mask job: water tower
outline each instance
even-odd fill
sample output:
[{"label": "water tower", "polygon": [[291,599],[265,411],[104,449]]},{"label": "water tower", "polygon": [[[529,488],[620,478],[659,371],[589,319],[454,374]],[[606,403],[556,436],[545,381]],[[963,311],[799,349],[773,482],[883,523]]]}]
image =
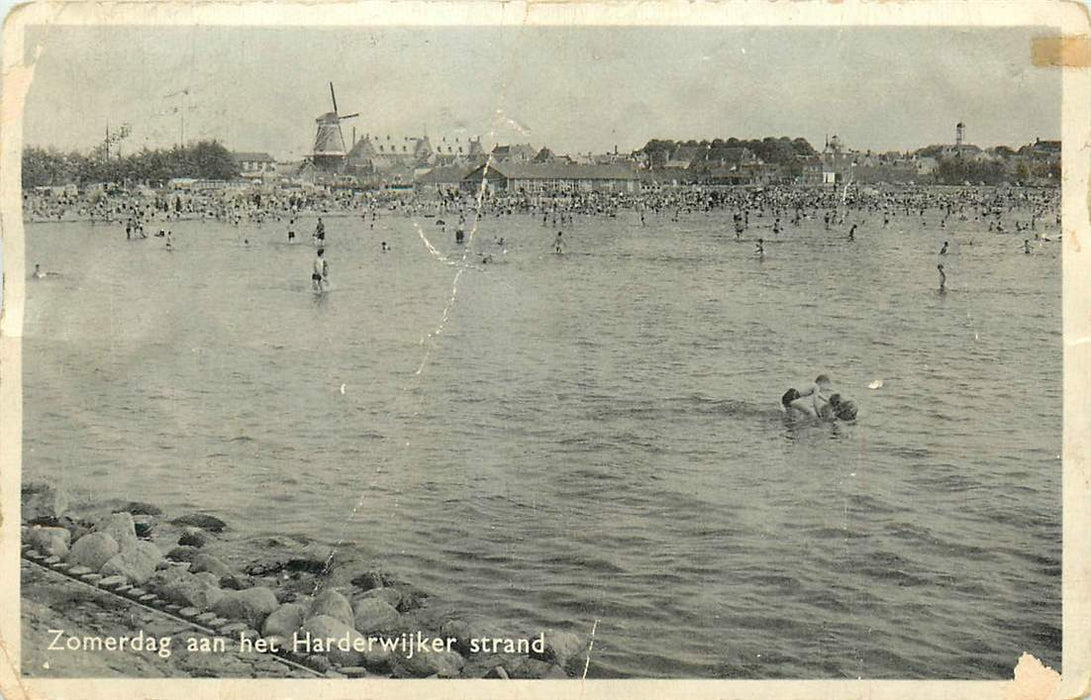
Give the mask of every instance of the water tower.
[{"label": "water tower", "polygon": [[956,126],[956,140],[955,144],[957,148],[961,148],[964,142],[965,138],[965,124],[960,121]]}]

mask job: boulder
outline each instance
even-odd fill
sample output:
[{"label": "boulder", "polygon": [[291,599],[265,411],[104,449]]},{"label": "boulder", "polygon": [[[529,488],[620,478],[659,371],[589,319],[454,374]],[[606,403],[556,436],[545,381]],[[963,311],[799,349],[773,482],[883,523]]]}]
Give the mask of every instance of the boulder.
[{"label": "boulder", "polygon": [[31,522],[37,520],[56,520],[65,514],[70,504],[69,496],[65,490],[52,485],[39,482],[24,484],[21,491],[22,503],[22,517],[24,521]]},{"label": "boulder", "polygon": [[[232,573],[228,573],[219,578],[219,586],[226,590],[241,590],[253,587],[254,583],[249,577]],[[280,599],[280,590],[277,590],[278,600]],[[283,602],[290,602],[288,601],[280,601]]]},{"label": "boulder", "polygon": [[155,505],[143,502],[129,501],[121,510],[129,513],[134,516],[158,516],[162,515],[162,510]]},{"label": "boulder", "polygon": [[187,527],[178,540],[179,545],[195,547],[202,547],[208,542],[208,536],[204,531],[199,528],[191,527]]},{"label": "boulder", "polygon": [[366,591],[356,599],[357,604],[361,600],[371,598],[381,600],[386,603],[397,609],[402,601],[403,595],[397,588],[383,588],[374,588]]},{"label": "boulder", "polygon": [[[579,635],[566,631],[547,629],[540,636],[531,639],[531,649],[529,657],[565,667],[571,659],[578,657],[585,652],[586,645]],[[544,640],[544,644],[535,644],[536,640]]]},{"label": "boulder", "polygon": [[184,515],[170,522],[176,525],[197,527],[210,532],[218,533],[223,531],[226,526],[225,522],[214,516],[198,513]]},{"label": "boulder", "polygon": [[454,648],[464,655],[469,655],[470,649],[470,640],[477,636],[469,623],[459,619],[446,620],[441,626],[440,631],[440,636],[445,639],[455,639]]},{"label": "boulder", "polygon": [[108,516],[97,525],[96,531],[110,535],[118,544],[123,551],[133,548],[139,540],[136,535],[134,522],[132,515],[126,512],[118,512]]},{"label": "boulder", "polygon": [[79,566],[84,566],[94,571],[99,571],[104,564],[120,551],[119,545],[110,535],[100,532],[94,532],[86,535],[77,540],[72,546],[66,559],[68,563]]},{"label": "boulder", "polygon": [[363,573],[351,579],[351,583],[361,590],[364,591],[391,585],[395,582],[392,576],[384,572],[373,570]]},{"label": "boulder", "polygon": [[215,575],[218,580],[222,577],[230,575],[234,572],[229,567],[217,558],[207,553],[198,551],[191,560],[191,565],[189,570],[193,573],[209,572]]},{"label": "boulder", "polygon": [[552,670],[553,664],[537,659],[522,657],[516,661],[507,669],[510,678],[521,680],[545,678]]},{"label": "boulder", "polygon": [[192,562],[199,552],[195,547],[183,546],[178,546],[167,552],[166,557],[169,560],[179,562]]},{"label": "boulder", "polygon": [[260,587],[255,587],[242,590],[225,592],[219,600],[212,605],[212,611],[225,618],[245,621],[254,628],[260,628],[264,620],[280,606],[273,591],[268,588]]},{"label": "boulder", "polygon": [[313,544],[306,547],[300,552],[294,553],[289,556],[285,564],[285,568],[290,571],[297,571],[311,573],[322,573],[332,561],[334,549],[317,544]]},{"label": "boulder", "polygon": [[354,625],[354,612],[351,604],[342,594],[332,589],[325,589],[315,597],[309,615],[327,615],[343,622],[348,625]]},{"label": "boulder", "polygon": [[139,541],[136,545],[128,549],[123,549],[104,564],[100,572],[107,576],[122,576],[130,583],[137,585],[142,585],[154,575],[157,566],[163,558],[162,554],[155,545],[149,542]]},{"label": "boulder", "polygon": [[148,582],[148,586],[164,599],[175,604],[200,610],[207,610],[225,594],[218,586],[215,577],[208,573],[194,574],[177,567],[172,567],[156,573]]},{"label": "boulder", "polygon": [[399,653],[394,657],[393,670],[395,675],[402,678],[426,678],[432,676],[443,678],[457,678],[464,665],[464,661],[461,655],[453,651],[437,651],[427,648],[415,648],[411,656]]},{"label": "boulder", "polygon": [[156,521],[154,517],[149,515],[134,515],[133,520],[135,533],[139,539],[150,539],[152,535]]},{"label": "boulder", "polygon": [[[363,637],[363,636],[341,621],[327,615],[317,615],[309,618],[302,624],[301,637],[309,633],[312,638],[344,638],[347,633],[351,646],[355,646],[354,641]],[[326,654],[331,662],[340,666],[358,666],[365,665],[365,653],[352,648],[345,650],[339,649],[335,646]]]},{"label": "boulder", "polygon": [[279,606],[265,618],[261,628],[262,636],[270,636],[275,635],[288,639],[303,626],[305,610],[302,605],[295,603],[287,603]]},{"label": "boulder", "polygon": [[26,542],[42,553],[48,556],[56,556],[63,559],[69,553],[71,538],[71,533],[63,527],[41,527],[35,526],[27,533]]},{"label": "boulder", "polygon": [[356,630],[364,634],[370,634],[396,631],[401,623],[400,615],[394,607],[383,601],[376,598],[366,598],[358,601],[355,609],[354,624]]}]

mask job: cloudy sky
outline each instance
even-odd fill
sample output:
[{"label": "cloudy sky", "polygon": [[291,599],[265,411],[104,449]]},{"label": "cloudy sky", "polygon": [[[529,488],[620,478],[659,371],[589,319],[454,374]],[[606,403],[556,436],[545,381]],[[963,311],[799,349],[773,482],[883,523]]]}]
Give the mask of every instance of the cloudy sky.
[{"label": "cloudy sky", "polygon": [[1028,48],[1034,29],[586,28],[178,28],[162,29],[50,27],[29,32],[26,53],[42,48],[26,107],[25,136],[27,144],[85,149],[101,140],[107,125],[132,124],[126,149],[171,145],[185,139],[216,138],[234,150],[266,151],[280,158],[302,157],[312,145],[315,117],[329,109],[328,81],[334,81],[340,112],[361,112],[344,130],[383,136],[427,133],[435,141],[480,134],[486,143],[529,142],[562,153],[635,149],[651,138],[803,136],[819,147],[827,134],[839,134],[848,145],[864,149],[904,149],[952,141],[956,122],[966,122],[969,141],[986,146],[1060,137],[1060,72],[1031,67]]}]

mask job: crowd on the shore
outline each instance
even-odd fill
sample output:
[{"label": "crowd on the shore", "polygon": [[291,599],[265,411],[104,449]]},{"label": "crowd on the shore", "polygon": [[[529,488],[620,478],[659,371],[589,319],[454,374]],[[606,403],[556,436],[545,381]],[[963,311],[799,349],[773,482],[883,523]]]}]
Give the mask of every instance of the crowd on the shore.
[{"label": "crowd on the shore", "polygon": [[183,219],[207,220],[233,224],[281,221],[308,214],[331,215],[468,215],[497,216],[520,214],[554,217],[589,216],[615,216],[623,210],[639,212],[643,218],[652,215],[676,217],[694,213],[724,211],[742,214],[748,228],[750,217],[780,219],[782,227],[808,219],[830,220],[833,225],[852,216],[882,218],[886,224],[900,217],[937,215],[930,223],[942,226],[953,220],[990,222],[1004,230],[1014,230],[1015,223],[1005,223],[1005,214],[1023,212],[1032,231],[1059,216],[1060,189],[1054,188],[912,186],[877,187],[853,185],[842,187],[812,187],[782,186],[722,188],[649,188],[638,193],[585,191],[540,193],[516,192],[478,192],[458,189],[423,192],[359,191],[346,190],[301,192],[279,191],[226,194],[222,192],[190,193],[118,190],[80,195],[30,192],[24,194],[24,218],[29,222],[82,220],[97,223],[143,224]]}]

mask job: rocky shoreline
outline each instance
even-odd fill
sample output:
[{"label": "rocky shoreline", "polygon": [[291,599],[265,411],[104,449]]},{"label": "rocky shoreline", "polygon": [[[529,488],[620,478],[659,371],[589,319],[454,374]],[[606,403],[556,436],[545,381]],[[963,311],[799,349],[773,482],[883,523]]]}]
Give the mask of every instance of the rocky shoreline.
[{"label": "rocky shoreline", "polygon": [[[116,597],[158,613],[177,630],[205,633],[205,644],[219,644],[231,654],[265,655],[304,672],[330,677],[557,679],[582,676],[588,646],[586,639],[569,631],[545,630],[533,635],[505,636],[476,618],[449,614],[432,604],[428,593],[400,580],[376,564],[312,543],[305,544],[286,537],[270,536],[246,543],[245,552],[232,554],[224,536],[230,525],[214,515],[203,513],[166,514],[154,504],[135,502],[103,502],[72,507],[63,491],[47,484],[24,484],[22,546],[24,559],[73,581],[94,587],[98,595]],[[46,582],[23,575],[24,628],[31,607],[57,629],[78,629],[81,596],[70,592],[45,595]],[[130,649],[145,627],[134,621],[105,639],[73,636],[51,640],[49,646],[118,644],[122,633]],[[215,664],[199,672],[172,664],[170,654],[160,654],[158,673],[215,676]],[[255,663],[242,672],[255,677],[284,674]]]}]

